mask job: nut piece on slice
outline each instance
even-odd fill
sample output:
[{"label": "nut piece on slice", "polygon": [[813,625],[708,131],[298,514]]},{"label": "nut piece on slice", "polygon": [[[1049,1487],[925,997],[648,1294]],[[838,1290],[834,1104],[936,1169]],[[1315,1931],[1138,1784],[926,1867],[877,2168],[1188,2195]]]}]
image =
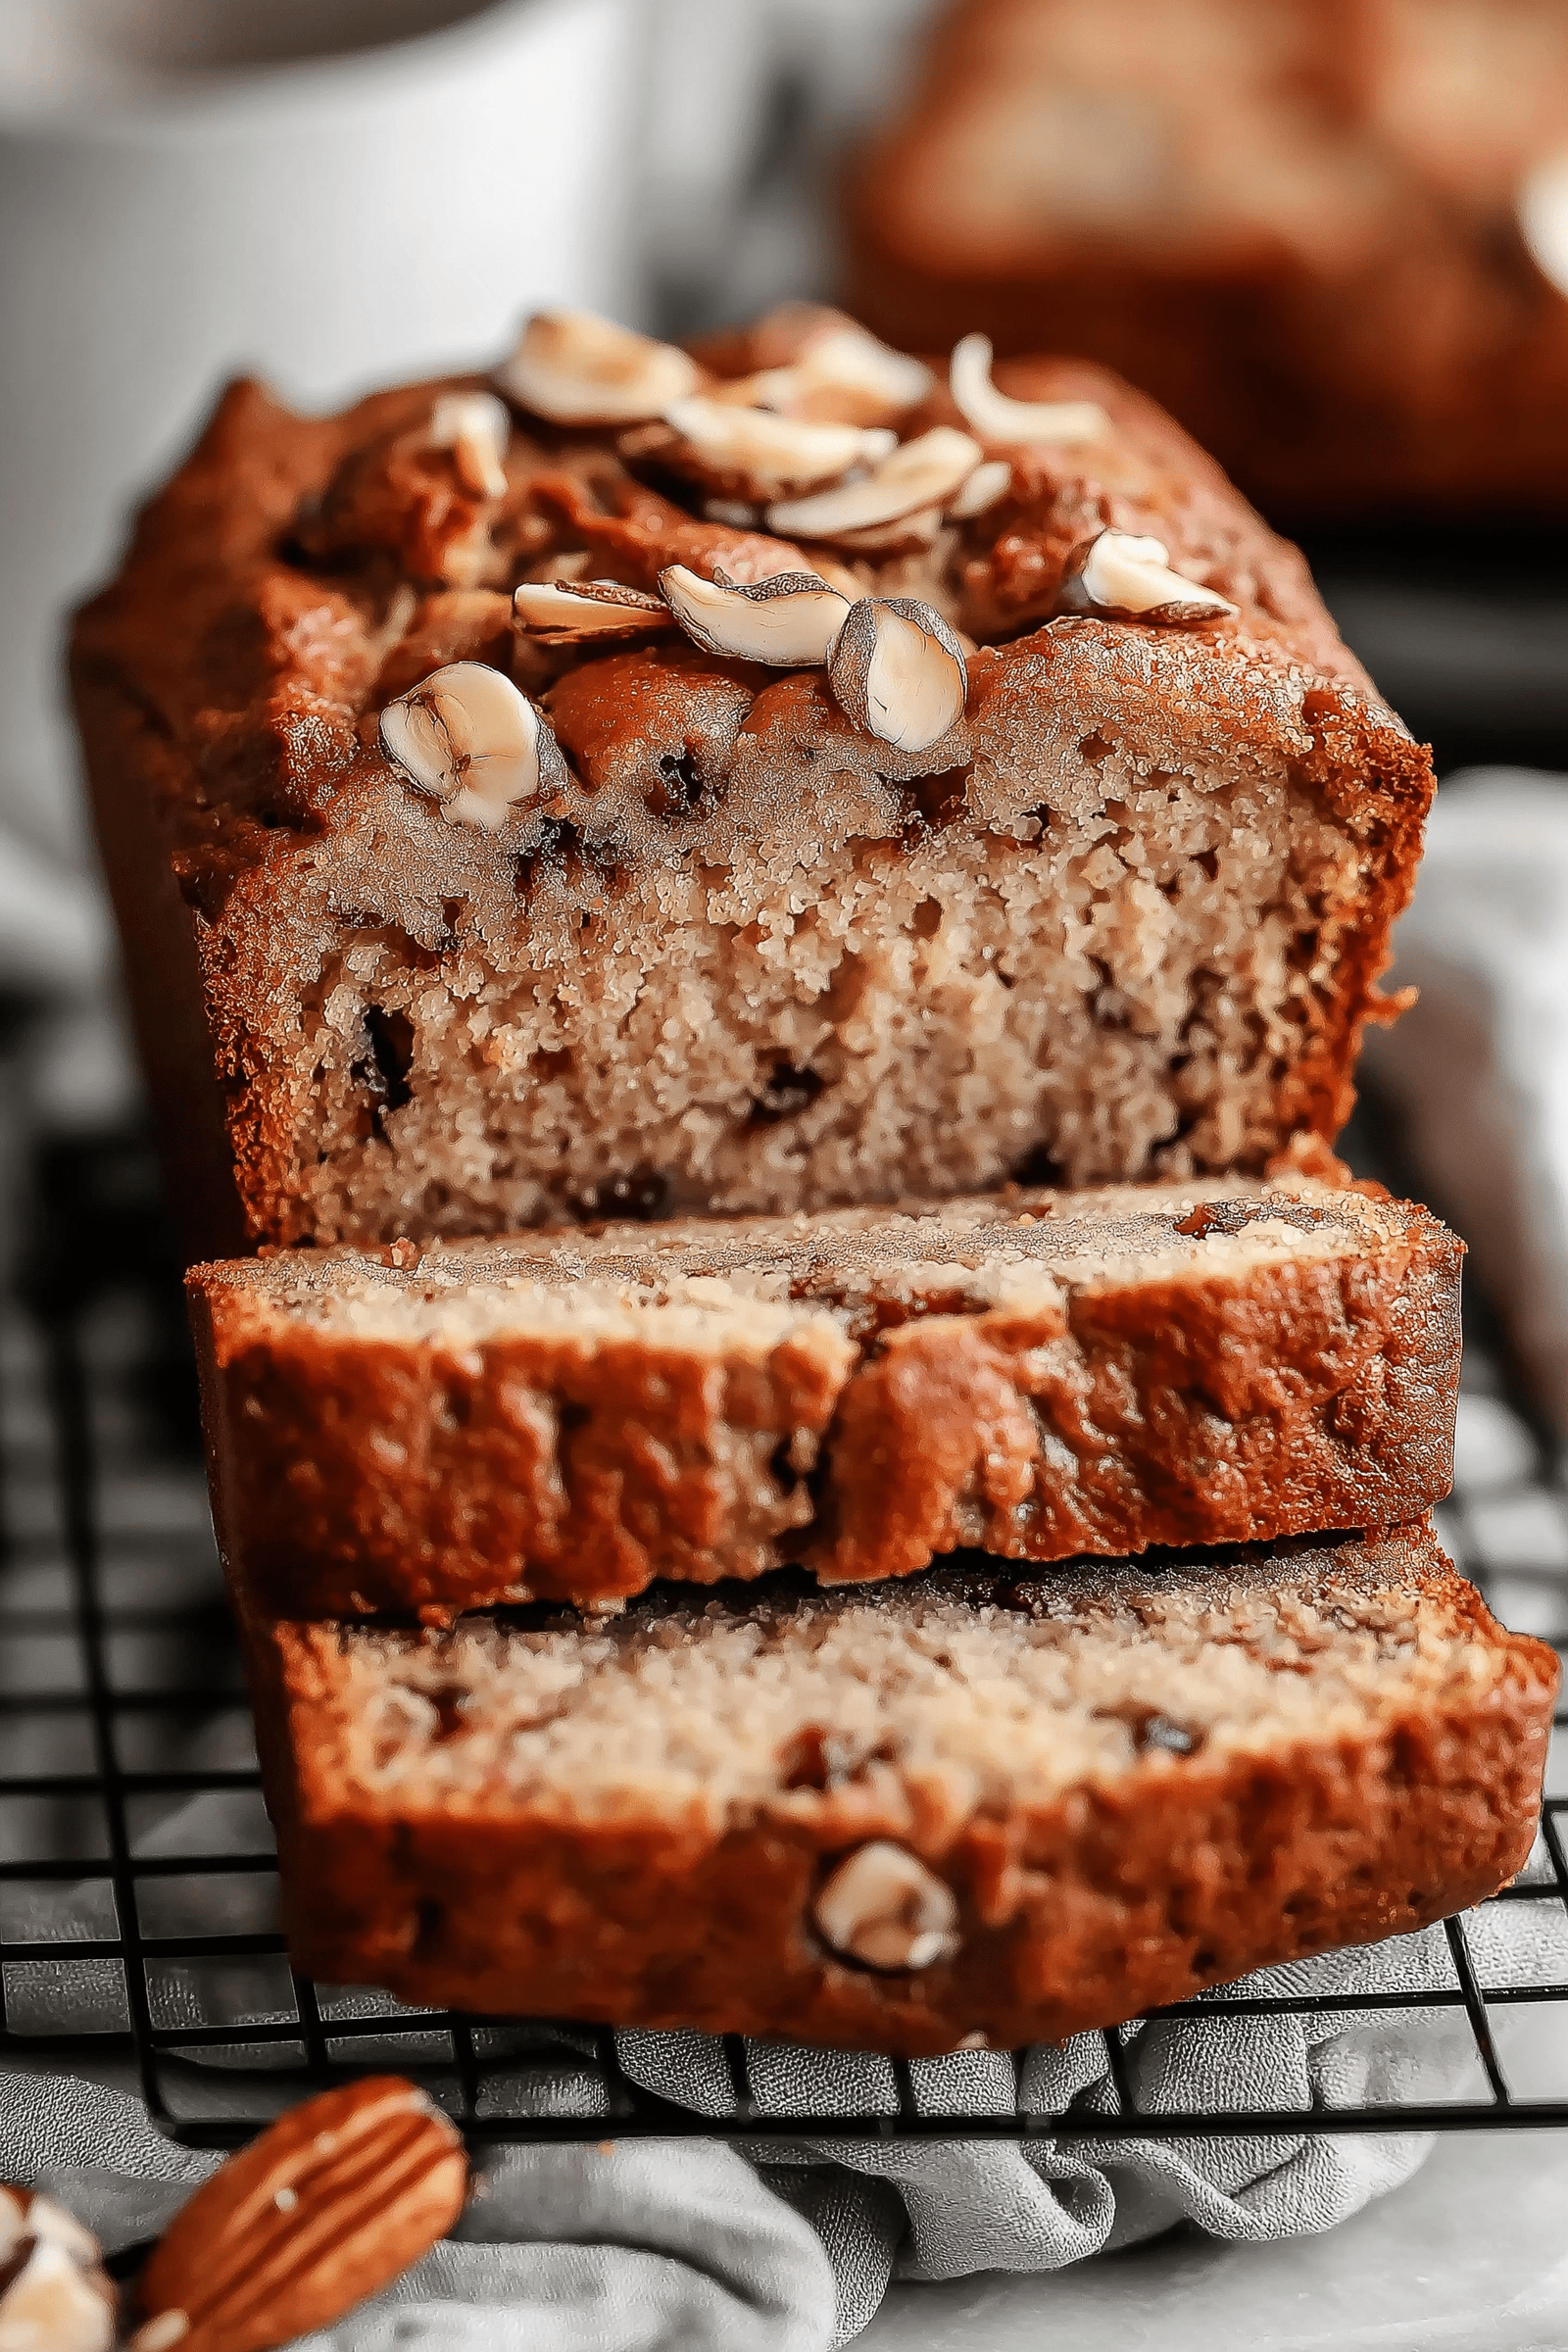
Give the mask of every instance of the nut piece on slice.
[{"label": "nut piece on slice", "polygon": [[447,821],[475,824],[493,832],[500,829],[511,808],[565,781],[565,767],[548,721],[502,672],[480,662],[461,662],[437,669],[381,712],[379,732],[383,754],[420,790],[441,801]]},{"label": "nut piece on slice", "polygon": [[567,647],[586,643],[642,640],[671,628],[671,614],[660,598],[612,582],[588,581],[564,585],[553,582],[523,583],[514,593],[514,612],[516,624],[543,644]]},{"label": "nut piece on slice", "polygon": [[695,362],[676,347],[648,338],[590,313],[571,311],[537,312],[528,321],[515,353],[495,370],[495,382],[518,405],[554,422],[578,425],[632,423],[658,416],[668,404],[693,390],[702,377]]},{"label": "nut piece on slice", "polygon": [[692,397],[669,403],[663,420],[674,440],[657,451],[650,436],[646,451],[698,475],[725,495],[760,501],[776,497],[782,491],[835,482],[851,471],[879,464],[897,444],[891,428],[807,421],[708,397]]},{"label": "nut piece on slice", "polygon": [[172,2223],[143,2270],[137,2295],[146,2320],[129,2342],[133,2352],[263,2352],[331,2324],[410,2267],[449,2230],[465,2203],[468,2168],[459,2133],[419,2089],[402,2078],[370,2078],[319,2095],[289,2111],[204,2183]]},{"label": "nut piece on slice", "polygon": [[1004,496],[1011,485],[1012,467],[1007,460],[989,460],[976,467],[948,506],[948,515],[955,520],[968,520],[985,514]]},{"label": "nut piece on slice", "polygon": [[809,497],[773,505],[766,515],[767,528],[792,536],[832,539],[904,519],[926,509],[940,509],[962,486],[983,459],[983,451],[974,438],[943,425],[892,450],[867,478]]},{"label": "nut piece on slice", "polygon": [[999,392],[991,379],[992,344],[984,334],[974,333],[962,338],[955,348],[950,361],[950,389],[953,400],[975,432],[988,442],[1014,445],[1053,443],[1067,445],[1099,439],[1108,431],[1110,419],[1100,404],[1084,401],[1024,404]]},{"label": "nut piece on slice", "polygon": [[763,369],[724,386],[723,398],[739,399],[791,416],[835,417],[859,424],[890,423],[927,398],[933,386],[931,370],[921,362],[896,351],[854,322],[834,323],[829,314],[793,363]]},{"label": "nut piece on slice", "polygon": [[953,1957],[960,1947],[957,1905],[951,1888],[915,1856],[891,1840],[877,1839],[862,1845],[837,1866],[818,1893],[812,1911],[819,1932],[834,1950],[873,1968],[894,1971],[920,1970]]},{"label": "nut piece on slice", "polygon": [[1106,529],[1093,542],[1079,570],[1062,583],[1061,601],[1068,610],[1137,613],[1174,620],[1211,618],[1222,613],[1233,613],[1239,609],[1216,591],[1185,578],[1170,567],[1167,546],[1157,539]]},{"label": "nut piece on slice", "polygon": [[684,565],[674,565],[660,574],[660,586],[673,615],[687,635],[710,653],[784,667],[823,664],[830,662],[851,606],[851,600],[810,572],[786,572],[746,586],[705,579]]},{"label": "nut piece on slice", "polygon": [[967,671],[963,652],[954,631],[929,606],[915,599],[863,600],[851,608],[831,662],[829,681],[835,698],[848,717],[901,752],[919,755],[943,739],[962,718],[967,697]]},{"label": "nut piece on slice", "polygon": [[434,404],[429,430],[430,445],[439,449],[451,448],[460,481],[476,498],[499,499],[505,496],[508,485],[503,461],[511,436],[511,416],[504,403],[493,394],[481,391],[443,393]]},{"label": "nut piece on slice", "polygon": [[117,2294],[102,2266],[97,2242],[85,2229],[53,2200],[22,2187],[0,2186],[0,2352],[108,2352],[116,2337]]}]

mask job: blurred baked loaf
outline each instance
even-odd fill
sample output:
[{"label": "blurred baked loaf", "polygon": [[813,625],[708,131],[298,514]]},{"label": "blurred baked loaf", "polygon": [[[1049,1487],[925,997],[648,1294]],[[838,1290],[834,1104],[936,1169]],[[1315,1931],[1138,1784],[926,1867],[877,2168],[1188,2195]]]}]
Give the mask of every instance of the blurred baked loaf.
[{"label": "blurred baked loaf", "polygon": [[[769,1211],[985,1189],[1008,1177],[1079,1184],[1249,1170],[1334,1136],[1352,1101],[1349,1070],[1418,852],[1430,764],[1340,642],[1295,551],[1265,530],[1207,459],[1145,399],[1094,368],[1042,360],[964,396],[826,314],[792,311],[695,362],[588,320],[538,318],[507,370],[511,421],[473,381],[388,392],[327,420],[293,416],[252,384],[230,389],[190,460],[142,514],[121,575],[77,618],[74,685],[141,1038],[190,1251],[496,1231],[606,1214]],[[531,769],[518,799],[489,803],[424,681],[460,662],[500,731],[487,775]],[[749,589],[805,569],[853,625],[806,656]],[[516,631],[510,592],[600,582],[583,597],[533,596]],[[673,567],[693,582],[680,625],[659,589]],[[438,792],[426,759],[433,725],[454,766]],[[695,608],[727,597],[716,640]]]},{"label": "blurred baked loaf", "polygon": [[1419,1524],[1373,1543],[1304,1544],[1254,1556],[1046,1573],[1005,1587],[956,1571],[828,1593],[785,1579],[683,1601],[664,1588],[597,1626],[544,1612],[464,1620],[446,1635],[324,1624],[252,1625],[253,1669],[266,1782],[279,1838],[293,1962],[329,1983],[374,1984],[416,2005],[697,2028],[918,2055],[983,2042],[1004,2049],[1113,2023],[1265,1964],[1416,1929],[1495,1890],[1529,1853],[1558,1671],[1552,1650],[1500,1630]]},{"label": "blurred baked loaf", "polygon": [[1070,348],[1120,368],[1163,401],[1272,515],[1316,518],[1401,508],[1536,517],[1568,505],[1568,14],[1557,0],[960,0],[938,20],[907,105],[863,157],[851,202],[850,289],[868,322],[918,350],[938,349],[976,326],[1004,351]]},{"label": "blurred baked loaf", "polygon": [[801,1560],[830,1582],[908,1574],[960,1544],[1036,1560],[1389,1525],[1447,1494],[1459,1355],[1459,1243],[1422,1209],[1302,1180],[1266,1186],[1225,1181],[1068,1196],[1038,1192],[788,1219],[615,1227],[368,1254],[314,1250],[199,1267],[190,1276],[217,1521],[227,1570],[248,1606],[268,1615],[329,1617],[392,1610],[445,1622],[464,1609],[548,1596],[614,1606],[662,1576],[711,1584]]}]

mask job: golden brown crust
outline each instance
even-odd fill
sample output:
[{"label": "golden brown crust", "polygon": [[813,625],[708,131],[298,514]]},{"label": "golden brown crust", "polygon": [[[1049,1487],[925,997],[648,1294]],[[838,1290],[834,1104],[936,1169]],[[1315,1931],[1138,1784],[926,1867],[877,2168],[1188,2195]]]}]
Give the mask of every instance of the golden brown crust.
[{"label": "golden brown crust", "polygon": [[[235,1587],[262,1612],[303,1617],[416,1610],[430,1619],[534,1595],[585,1601],[636,1593],[658,1577],[711,1582],[801,1559],[830,1582],[906,1575],[964,1544],[1034,1561],[1389,1525],[1447,1494],[1458,1370],[1459,1243],[1424,1210],[1295,1180],[1272,1190],[1166,1188],[1088,1198],[1039,1193],[946,1205],[944,1224],[882,1224],[890,1265],[855,1264],[875,1216],[807,1227],[759,1220],[553,1236],[421,1255],[410,1245],[378,1278],[381,1297],[457,1301],[451,1327],[318,1314],[320,1301],[363,1295],[373,1260],[299,1257],[197,1268],[190,1277],[217,1526]],[[787,1326],[758,1338],[734,1267],[797,1304]],[[690,1330],[669,1301],[693,1275],[708,1277],[728,1315]],[[563,1292],[565,1316],[530,1327],[514,1286],[542,1276]],[[986,1263],[1048,1268],[1029,1292],[987,1289]],[[1073,1237],[1109,1259],[1074,1275]],[[600,1324],[626,1280],[638,1311]],[[490,1328],[471,1328],[461,1310],[471,1287]]]},{"label": "golden brown crust", "polygon": [[[462,1798],[422,1791],[417,1772],[376,1796],[362,1786],[343,1717],[355,1635],[320,1626],[252,1627],[253,1671],[267,1780],[283,1856],[287,1925],[295,1963],[330,1981],[379,1984],[413,2004],[597,2018],[620,2025],[682,2026],[924,2056],[975,2035],[1004,2048],[1113,2023],[1273,1962],[1410,1931],[1492,1893],[1522,1865],[1532,1842],[1558,1664],[1544,1644],[1502,1633],[1418,1527],[1378,1544],[1264,1564],[1250,1576],[1298,1587],[1332,1615],[1359,1577],[1405,1616],[1427,1660],[1449,1643],[1464,1653],[1446,1676],[1390,1664],[1387,1685],[1354,1707],[1334,1706],[1316,1735],[1222,1750],[1218,1736],[1180,1756],[1146,1747],[1123,1769],[1047,1793],[1026,1786],[946,1813],[899,1763],[867,1782],[787,1788],[717,1818],[712,1808],[646,1805],[573,1821],[564,1791],[490,1788]],[[901,1973],[845,1965],[811,1928],[813,1894],[844,1850],[882,1834],[913,1846],[957,1897],[959,1951],[937,1965]],[[1324,1657],[1322,1641],[1289,1675],[1312,1677]],[[888,1703],[889,1753],[897,1755],[898,1700]],[[1172,1645],[1171,1690],[1185,1689]]]},{"label": "golden brown crust", "polygon": [[[696,518],[593,442],[531,424],[514,431],[508,493],[476,557],[470,508],[435,478],[419,425],[438,386],[385,394],[328,421],[294,418],[252,385],[231,389],[188,464],[144,514],[122,575],[78,616],[73,659],[75,698],[161,1120],[174,1161],[193,1133],[216,1170],[188,1242],[193,1253],[234,1246],[217,1138],[223,1130],[250,1240],[282,1243],[488,1230],[594,1213],[608,1186],[637,1184],[667,1208],[763,1209],[989,1185],[1033,1164],[1079,1183],[1266,1163],[1296,1136],[1331,1138],[1350,1106],[1350,1068],[1416,858],[1431,768],[1338,639],[1296,551],[1273,537],[1167,417],[1112,377],[1068,362],[1019,369],[1016,391],[1101,399],[1114,430],[1092,464],[1060,451],[1017,455],[1009,497],[919,558],[857,564],[866,590],[925,595],[979,637],[958,764],[936,776],[849,723],[817,672],[768,672],[680,644],[586,657],[521,648],[513,665],[559,731],[568,783],[492,837],[444,821],[374,748],[377,710],[440,661],[505,661],[510,583],[563,562],[644,588],[672,560],[748,578],[804,561],[777,539]],[[1061,615],[1063,572],[1102,525],[1153,533],[1240,606],[1237,618],[1182,627]],[[908,428],[957,414],[941,392]],[[484,576],[449,577],[454,548]]]}]

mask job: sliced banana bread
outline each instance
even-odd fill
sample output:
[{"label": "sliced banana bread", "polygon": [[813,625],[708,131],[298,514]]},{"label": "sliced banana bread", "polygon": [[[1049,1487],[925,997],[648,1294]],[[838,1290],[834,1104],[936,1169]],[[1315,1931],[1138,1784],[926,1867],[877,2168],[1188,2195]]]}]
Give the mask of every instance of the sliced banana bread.
[{"label": "sliced banana bread", "polygon": [[710,1583],[800,1559],[829,1582],[906,1574],[959,1544],[1031,1560],[1395,1524],[1447,1493],[1458,1368],[1459,1243],[1424,1209],[1306,1179],[1253,1186],[1236,1179],[1066,1196],[1042,1191],[805,1217],[620,1226],[368,1253],[315,1250],[202,1266],[190,1274],[217,1522],[234,1586],[268,1614],[325,1617],[412,1609],[436,1622],[464,1609],[541,1596],[612,1602],[663,1576]]},{"label": "sliced banana bread", "polygon": [[496,384],[415,385],[325,419],[294,416],[252,384],[230,390],[188,463],[143,514],[121,575],[77,620],[74,692],[142,1043],[193,1255],[276,1244],[492,1232],[615,1212],[767,1211],[983,1189],[1010,1177],[1080,1185],[1266,1166],[1292,1139],[1332,1139],[1351,1103],[1350,1067],[1417,857],[1431,765],[1341,642],[1303,565],[1160,412],[1104,371],[1057,360],[1016,368],[1002,393],[972,340],[946,369],[895,355],[835,315],[796,308],[693,358],[575,316],[536,318]]},{"label": "sliced banana bread", "polygon": [[604,1624],[544,1611],[465,1620],[446,1634],[287,1621],[249,1628],[264,1767],[280,1843],[288,1933],[295,1964],[328,1981],[380,1984],[410,2003],[731,2032],[920,2055],[979,2041],[1004,2048],[1112,2023],[1272,1962],[1412,1930],[1489,1894],[1520,1868],[1531,1846],[1558,1669],[1552,1650],[1500,1630],[1420,1523],[1374,1542],[1315,1540],[1263,1554],[1059,1571],[998,1587],[994,1566],[830,1593],[789,1575],[708,1597],[652,1592]]}]

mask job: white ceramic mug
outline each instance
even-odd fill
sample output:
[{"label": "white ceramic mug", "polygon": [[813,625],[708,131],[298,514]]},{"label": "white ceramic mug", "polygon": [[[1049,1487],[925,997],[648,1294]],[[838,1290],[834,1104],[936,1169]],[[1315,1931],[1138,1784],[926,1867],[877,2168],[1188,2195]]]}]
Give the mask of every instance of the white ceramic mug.
[{"label": "white ceramic mug", "polygon": [[69,736],[59,699],[60,635],[67,607],[112,566],[131,500],[178,458],[221,379],[251,369],[305,406],[334,404],[370,383],[477,360],[506,346],[525,310],[553,299],[627,315],[639,302],[626,234],[635,169],[644,0],[0,0],[0,850],[20,833],[65,870],[87,861]]}]

